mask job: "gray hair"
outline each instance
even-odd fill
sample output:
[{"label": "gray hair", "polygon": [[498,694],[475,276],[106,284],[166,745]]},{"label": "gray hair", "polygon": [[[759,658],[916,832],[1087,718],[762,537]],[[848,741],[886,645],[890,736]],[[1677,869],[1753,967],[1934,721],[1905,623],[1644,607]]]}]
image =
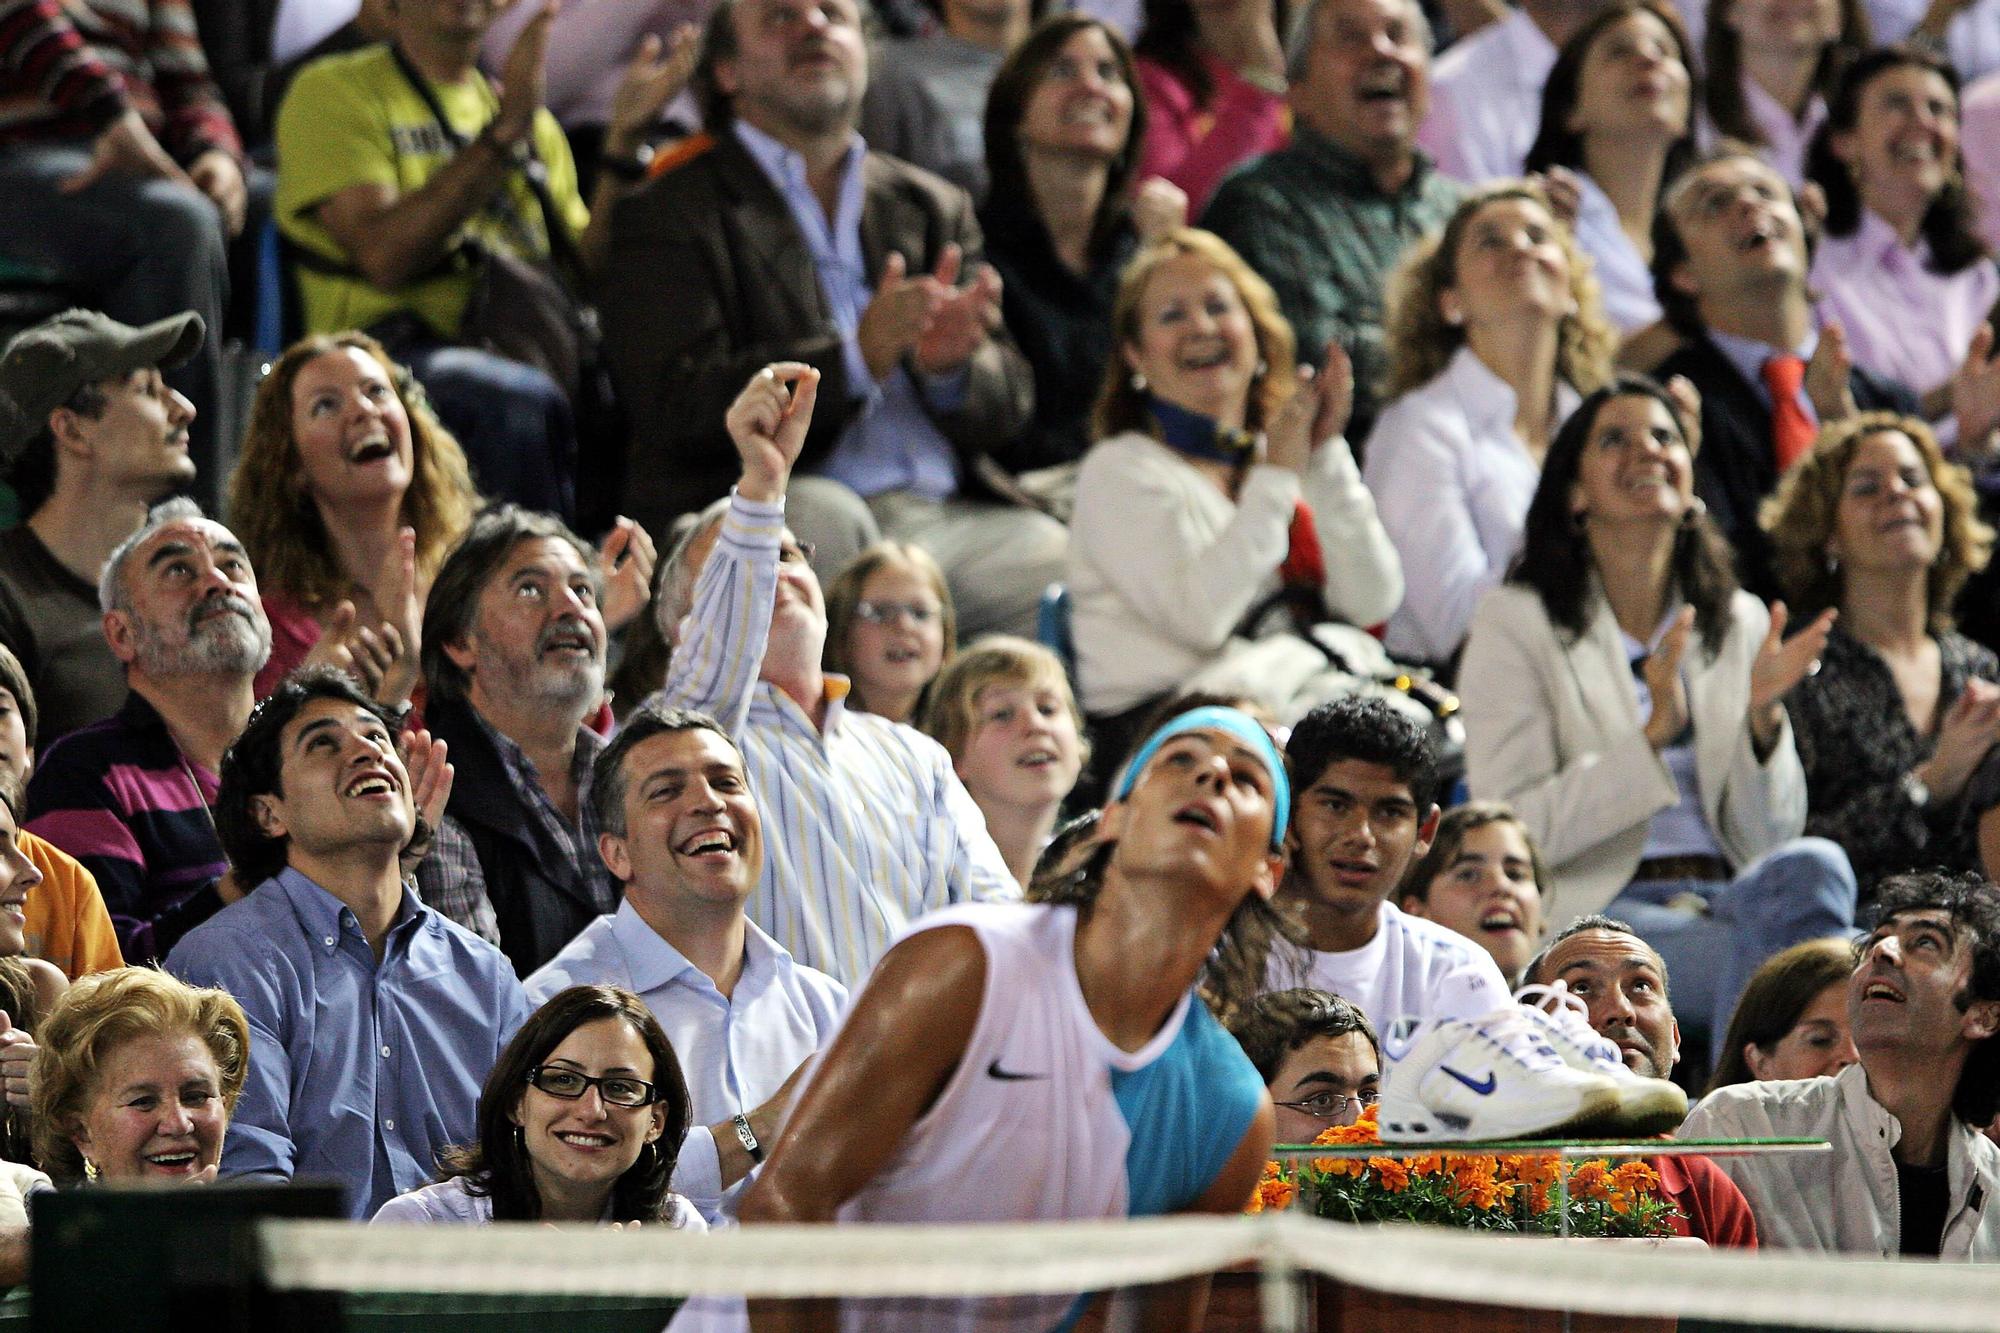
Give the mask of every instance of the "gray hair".
[{"label": "gray hair", "polygon": [[[1306,76],[1312,47],[1317,37],[1317,25],[1320,12],[1327,0],[1307,0],[1294,12],[1289,30],[1285,37],[1285,57],[1286,77],[1291,84],[1301,82]],[[1434,53],[1435,37],[1427,16],[1418,0],[1404,0],[1421,34],[1426,53]]]},{"label": "gray hair", "polygon": [[655,622],[662,639],[670,648],[676,645],[678,626],[692,608],[693,590],[696,572],[686,568],[691,548],[702,535],[719,525],[729,508],[730,500],[725,497],[713,502],[697,513],[680,517],[673,526],[671,548],[658,568],[653,599]]},{"label": "gray hair", "polygon": [[181,496],[167,499],[151,507],[140,527],[116,546],[107,558],[100,572],[97,591],[101,613],[114,611],[129,612],[131,607],[123,579],[124,568],[135,551],[161,529],[173,523],[208,518],[194,500]]}]

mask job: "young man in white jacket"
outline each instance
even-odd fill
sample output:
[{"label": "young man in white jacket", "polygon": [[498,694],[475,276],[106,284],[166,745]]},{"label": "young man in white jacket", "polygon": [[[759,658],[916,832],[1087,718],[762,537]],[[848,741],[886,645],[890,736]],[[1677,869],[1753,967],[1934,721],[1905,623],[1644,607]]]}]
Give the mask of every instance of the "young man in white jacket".
[{"label": "young man in white jacket", "polygon": [[1814,1155],[1717,1159],[1749,1198],[1763,1246],[1895,1257],[1908,1254],[1977,1261],[2000,1260],[2000,1149],[1981,1134],[2000,1098],[2000,889],[1976,875],[1926,871],[1891,877],[1880,886],[1878,924],[1861,948],[1848,989],[1849,1014],[1860,1063],[1833,1077],[1741,1084],[1719,1090],[1693,1109],[1681,1137],[1823,1137],[1833,1145],[1833,1161]]}]

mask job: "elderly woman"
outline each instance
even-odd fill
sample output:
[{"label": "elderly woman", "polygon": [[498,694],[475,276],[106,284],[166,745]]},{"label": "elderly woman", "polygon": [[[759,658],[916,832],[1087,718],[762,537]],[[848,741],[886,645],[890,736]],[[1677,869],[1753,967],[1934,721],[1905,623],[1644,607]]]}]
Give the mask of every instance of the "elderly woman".
[{"label": "elderly woman", "polygon": [[1829,115],[1809,150],[1808,173],[1827,195],[1826,231],[1813,260],[1812,280],[1821,297],[1821,313],[1841,323],[1854,364],[1902,383],[1919,394],[1924,414],[1946,438],[1969,448],[1982,446],[2000,421],[2000,398],[1988,360],[1994,346],[1986,321],[2000,295],[2000,273],[1979,237],[1959,151],[1958,78],[1950,66],[1926,52],[1888,47],[1863,56],[1846,70],[1830,100]]},{"label": "elderly woman", "polygon": [[1964,470],[1946,461],[1930,429],[1914,418],[1868,412],[1825,429],[1816,447],[1789,472],[1762,517],[1774,543],[1776,572],[1787,596],[1805,614],[1837,606],[1840,620],[1828,638],[1820,672],[1801,683],[1788,700],[1810,796],[1808,828],[1845,845],[1866,899],[1879,878],[1917,866],[1979,869],[1980,827],[2000,800],[2000,766],[1986,763],[2000,730],[2000,665],[1993,652],[1955,632],[1950,609],[1969,575],[1987,564],[1994,534],[1975,518],[1973,489]]},{"label": "elderly woman", "polygon": [[1576,244],[1592,261],[1606,317],[1627,338],[1658,323],[1662,317],[1650,269],[1653,221],[1663,183],[1676,176],[1692,155],[1692,63],[1685,33],[1670,6],[1649,0],[1617,0],[1576,31],[1564,45],[1544,86],[1539,132],[1526,158],[1526,171],[1540,173],[1559,166],[1572,171],[1580,193],[1574,226]]},{"label": "elderly woman", "polygon": [[1436,241],[1417,248],[1392,281],[1388,306],[1389,402],[1370,437],[1365,476],[1406,572],[1407,594],[1389,622],[1386,643],[1399,658],[1442,665],[1458,653],[1480,595],[1498,585],[1514,554],[1550,441],[1579,398],[1608,379],[1617,335],[1603,320],[1595,280],[1539,187],[1513,182],[1465,198]]},{"label": "elderly woman", "polygon": [[669,1187],[679,1147],[691,1121],[691,1101],[675,1054],[657,1020],[638,996],[614,986],[574,986],[553,996],[527,1021],[500,1055],[482,1087],[477,1114],[479,1141],[448,1155],[440,1181],[391,1199],[375,1214],[374,1223],[486,1223],[496,1221],[659,1223],[690,1230],[707,1229],[698,1211]]},{"label": "elderly woman", "polygon": [[1799,943],[1768,959],[1747,984],[1722,1044],[1707,1091],[1744,1082],[1801,1079],[1836,1074],[1859,1060],[1849,1028],[1846,989],[1856,965],[1854,946],[1846,939],[1832,938]]},{"label": "elderly woman", "polygon": [[1547,860],[1550,919],[1603,911],[1629,922],[1661,953],[1673,975],[1675,1008],[1684,1023],[1708,1033],[1722,1033],[1742,988],[1762,960],[1792,943],[1844,931],[1852,925],[1856,887],[1845,856],[1829,841],[1799,838],[1807,816],[1805,782],[1782,700],[1822,652],[1834,614],[1824,613],[1787,642],[1784,615],[1736,588],[1729,549],[1694,497],[1689,407],[1649,379],[1623,375],[1582,402],[1552,445],[1527,518],[1522,554],[1507,584],[1480,603],[1458,685],[1465,704],[1468,773],[1473,797],[1510,801]]},{"label": "elderly woman", "polygon": [[215,1179],[225,1131],[246,1077],[251,1032],[239,1004],[224,991],[191,987],[153,969],[128,967],[90,975],[75,982],[42,1021],[33,1080],[33,1131],[38,1159],[59,1184],[81,1181],[199,1184]]},{"label": "elderly woman", "polygon": [[866,548],[826,586],[827,639],[823,653],[825,670],[848,675],[851,685],[846,707],[913,724],[933,680],[955,652],[957,623],[945,575],[929,552],[914,544],[884,541]]},{"label": "elderly woman", "polygon": [[993,456],[1011,474],[1044,473],[1028,481],[1062,512],[1073,497],[1074,466],[1091,444],[1090,407],[1113,355],[1112,310],[1120,274],[1141,243],[1185,222],[1186,199],[1179,189],[1157,178],[1134,190],[1147,119],[1130,50],[1112,27],[1081,12],[1063,12],[1044,19],[1000,68],[985,107],[985,153],[994,186],[979,214],[988,259],[1002,278],[1004,323],[1035,374],[1035,414],[1028,431]]},{"label": "elderly woman", "polygon": [[[1113,316],[1121,363],[1108,368],[1097,412],[1100,439],[1081,465],[1069,556],[1069,584],[1083,704],[1093,716],[1137,712],[1168,692],[1209,690],[1257,700],[1288,722],[1352,682],[1317,643],[1292,629],[1333,616],[1366,627],[1392,612],[1403,593],[1399,566],[1343,437],[1352,384],[1344,355],[1330,347],[1328,373],[1316,379],[1295,364],[1293,337],[1269,287],[1228,245],[1207,232],[1180,228],[1142,251],[1125,272]],[[1300,613],[1266,634],[1250,613],[1276,598],[1290,598]]]},{"label": "elderly woman", "polygon": [[1701,133],[1705,139],[1725,138],[1753,146],[1795,191],[1803,184],[1808,144],[1826,118],[1828,100],[1843,68],[1871,46],[1867,16],[1860,0],[1712,0],[1704,43]]}]

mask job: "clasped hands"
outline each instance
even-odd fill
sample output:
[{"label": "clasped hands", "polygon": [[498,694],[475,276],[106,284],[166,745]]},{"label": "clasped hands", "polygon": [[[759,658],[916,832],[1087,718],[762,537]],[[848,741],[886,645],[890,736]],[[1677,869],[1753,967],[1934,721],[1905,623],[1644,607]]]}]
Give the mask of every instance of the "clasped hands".
[{"label": "clasped hands", "polygon": [[903,255],[891,252],[855,335],[870,374],[880,382],[908,355],[919,372],[927,376],[946,375],[962,368],[1000,325],[1001,278],[988,264],[976,265],[970,283],[959,287],[964,252],[957,244],[947,244],[930,275],[909,276]]}]

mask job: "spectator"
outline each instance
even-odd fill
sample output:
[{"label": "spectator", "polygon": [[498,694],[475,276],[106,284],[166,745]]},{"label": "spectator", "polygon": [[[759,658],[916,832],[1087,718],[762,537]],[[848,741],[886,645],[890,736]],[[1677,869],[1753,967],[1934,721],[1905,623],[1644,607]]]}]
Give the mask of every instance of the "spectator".
[{"label": "spectator", "polygon": [[[1047,886],[1049,897],[1028,905],[971,905],[934,916],[886,956],[806,1087],[741,1215],[747,1222],[1002,1222],[1240,1212],[1255,1186],[1272,1142],[1272,1110],[1255,1070],[1203,1001],[1232,1021],[1254,1000],[1266,943],[1283,925],[1271,910],[1289,797],[1282,759],[1261,726],[1235,710],[1208,708],[1183,715],[1149,737],[1105,808],[1098,849],[1082,872]],[[907,1301],[868,1307],[868,1327],[883,1330],[971,1327],[993,1306],[961,1301]],[[1193,1328],[1208,1286],[1203,1279],[1155,1286],[1137,1297],[1136,1327]],[[1005,1327],[1054,1326],[1076,1297],[1052,1294],[1008,1305]],[[1104,1145],[1157,1144],[1148,1154]],[[951,1077],[984,1068],[992,1077]]]},{"label": "spectator", "polygon": [[1541,95],[1562,46],[1609,2],[1605,0],[1523,0],[1523,4],[1456,44],[1437,61],[1430,109],[1417,138],[1445,173],[1471,186],[1519,176],[1540,124]]},{"label": "spectator", "polygon": [[[123,965],[116,936],[95,879],[74,857],[31,833],[17,831],[15,842],[40,875],[39,887],[25,905],[25,951],[69,979]],[[36,699],[18,659],[0,644],[0,786],[9,786],[17,813],[25,804],[25,785],[33,765],[38,723]]]},{"label": "spectator", "polygon": [[293,676],[260,706],[228,752],[214,814],[236,878],[256,889],[184,937],[167,958],[167,970],[189,983],[218,985],[242,1003],[253,1032],[243,1098],[224,1146],[222,1174],[279,1180],[324,1175],[345,1185],[349,1217],[369,1218],[390,1198],[426,1183],[447,1146],[474,1142],[479,1084],[529,1011],[519,983],[498,950],[442,917],[405,889],[399,859],[414,832],[416,785],[396,749],[386,712],[340,672],[320,668]]},{"label": "spectator", "polygon": [[[1533,960],[1524,976],[1530,987],[1523,998],[1554,988],[1585,1008],[1590,1029],[1615,1046],[1627,1067],[1643,1078],[1666,1079],[1680,1058],[1680,1037],[1670,1000],[1667,967],[1662,957],[1627,924],[1601,916],[1588,916],[1571,923]],[[1756,1249],[1758,1229],[1742,1190],[1707,1156],[1663,1156],[1645,1159],[1660,1178],[1660,1194],[1679,1211],[1670,1221],[1676,1234],[1698,1238],[1715,1247]]]},{"label": "spectator", "polygon": [[1862,410],[1914,411],[1917,403],[1907,390],[1850,364],[1845,334],[1836,322],[1816,330],[1809,296],[1804,225],[1789,186],[1748,147],[1726,143],[1702,154],[1693,168],[1668,185],[1655,221],[1653,268],[1656,291],[1670,326],[1688,342],[1658,367],[1660,377],[1685,377],[1700,394],[1700,449],[1695,488],[1735,553],[1738,578],[1760,597],[1775,593],[1768,542],[1756,523],[1758,507],[1787,468],[1809,449],[1818,426]]},{"label": "spectator", "polygon": [[1517,985],[1544,932],[1544,902],[1551,878],[1525,823],[1504,803],[1481,801],[1457,806],[1443,814],[1427,851],[1412,862],[1394,897],[1404,914],[1430,920],[1473,941],[1489,953],[1509,986]]},{"label": "spectator", "polygon": [[942,748],[912,729],[844,708],[844,690],[821,669],[826,623],[821,590],[803,551],[784,529],[787,484],[810,430],[819,377],[810,366],[781,362],[754,377],[728,413],[726,425],[741,454],[741,478],[727,503],[710,507],[669,554],[654,611],[663,634],[674,645],[667,680],[655,701],[716,716],[739,747],[758,807],[773,812],[769,853],[747,913],[801,964],[822,970],[844,984],[859,984],[906,923],[935,908],[972,899],[1011,899],[1019,891]]},{"label": "spectator", "polygon": [[1786,617],[1736,589],[1719,535],[1696,506],[1686,406],[1650,380],[1624,375],[1584,401],[1552,444],[1527,522],[1523,551],[1508,584],[1485,598],[1476,614],[1459,683],[1467,726],[1466,756],[1472,796],[1511,801],[1548,860],[1551,920],[1604,911],[1632,922],[1681,980],[1679,1016],[1708,1039],[1723,1031],[1744,983],[1765,957],[1794,942],[1845,931],[1854,919],[1856,883],[1844,853],[1824,839],[1799,839],[1806,815],[1805,783],[1782,700],[1822,652],[1834,615],[1825,613],[1785,641]]},{"label": "spectator", "polygon": [[1830,100],[1828,119],[1814,138],[1807,173],[1827,194],[1826,233],[1813,260],[1812,279],[1824,316],[1841,321],[1854,363],[1918,392],[1923,413],[1971,456],[1979,456],[2000,424],[2000,365],[1993,364],[1993,333],[1986,321],[2000,295],[2000,273],[1979,235],[1959,156],[1958,78],[1947,63],[1918,51],[1893,48],[1866,54],[1844,72]]},{"label": "spectator", "polygon": [[1140,166],[1142,177],[1162,176],[1186,193],[1191,214],[1199,216],[1219,183],[1239,164],[1283,146],[1287,137],[1286,113],[1287,69],[1281,34],[1289,29],[1290,0],[1229,0],[1225,3],[1197,6],[1186,0],[1144,0],[1145,19],[1133,46],[1148,116]]},{"label": "spectator", "polygon": [[323,637],[347,640],[379,679],[377,698],[395,707],[407,702],[419,678],[419,625],[424,597],[442,561],[463,534],[478,503],[462,449],[429,409],[414,380],[367,334],[311,335],[282,353],[258,387],[242,452],[230,483],[230,515],[263,578],[265,611],[273,629],[274,651],[256,681],[260,698],[303,662]]},{"label": "spectator", "polygon": [[773,1142],[806,1061],[829,1041],[848,999],[846,988],[821,972],[797,964],[782,946],[746,918],[742,909],[764,868],[762,822],[737,748],[706,715],[647,707],[636,712],[600,758],[594,797],[605,863],[625,888],[617,913],[599,918],[527,981],[530,999],[546,999],[571,986],[606,984],[633,989],[665,1030],[687,1076],[693,1120],[679,1149],[674,1185],[711,1222],[733,1211],[750,1174]]},{"label": "spectator", "polygon": [[1765,1246],[1893,1259],[1903,1254],[1982,1262],[2000,1255],[2000,1211],[1981,1207],[2000,1187],[2000,1151],[1979,1132],[1997,1110],[1993,1034],[2000,1026],[2000,907],[1993,886],[1975,875],[1922,872],[1893,878],[1882,885],[1879,922],[1862,947],[1845,995],[1859,1062],[1831,1078],[1745,1083],[1719,1089],[1694,1108],[1682,1130],[1684,1138],[1806,1136],[1831,1142],[1831,1169],[1826,1159],[1732,1158],[1719,1162],[1749,1199]]},{"label": "spectator", "polygon": [[1904,43],[1939,52],[1968,84],[2000,68],[2000,6],[1989,0],[1866,0],[1869,22],[1875,41],[1883,45]]},{"label": "spectator", "polygon": [[1386,641],[1390,651],[1410,660],[1447,665],[1456,659],[1480,595],[1499,584],[1515,553],[1548,444],[1584,394],[1608,379],[1617,335],[1604,319],[1595,280],[1539,187],[1515,183],[1473,193],[1462,201],[1438,238],[1413,250],[1395,277],[1389,300],[1387,404],[1367,458],[1366,480],[1406,570],[1406,595],[1389,619]]},{"label": "spectator", "polygon": [[744,381],[774,359],[808,362],[826,377],[825,405],[803,461],[815,478],[800,487],[793,523],[834,571],[880,535],[926,545],[945,569],[967,634],[1004,627],[1031,634],[1040,593],[1059,573],[1066,534],[1048,515],[988,500],[986,454],[1017,436],[1030,419],[1031,373],[998,326],[999,279],[977,261],[982,238],[963,191],[868,151],[853,129],[869,71],[856,0],[838,0],[790,26],[768,20],[790,0],[722,0],[710,19],[696,76],[709,132],[666,160],[662,172],[616,214],[604,309],[608,346],[634,420],[628,501],[647,528],[662,533],[676,513],[708,503],[727,490],[737,463],[720,422]]},{"label": "spectator", "polygon": [[1349,438],[1365,444],[1373,429],[1388,369],[1383,336],[1383,287],[1408,247],[1443,228],[1462,192],[1415,143],[1429,100],[1431,30],[1417,0],[1310,0],[1291,29],[1288,57],[1294,125],[1291,144],[1247,165],[1221,186],[1202,218],[1203,225],[1230,243],[1271,284],[1300,344],[1313,349],[1337,341],[1354,365],[1355,393]]},{"label": "spectator", "polygon": [[[559,126],[542,106],[542,64],[556,5],[545,0],[510,51],[497,94],[474,64],[492,10],[465,17],[442,0],[409,0],[393,8],[394,40],[328,59],[300,72],[280,108],[276,133],[281,169],[275,205],[279,225],[294,247],[306,325],[316,332],[367,327],[423,382],[441,417],[470,452],[474,478],[487,494],[571,514],[575,503],[575,425],[564,388],[539,369],[457,341],[484,260],[472,258],[469,241],[576,285],[596,270],[605,245],[610,205],[629,185],[608,172],[599,180],[595,223],[578,190],[574,165]],[[687,73],[655,43],[641,49],[626,69],[620,91],[621,120],[606,133],[607,154],[630,156]],[[547,172],[540,198],[522,167],[538,158]]]},{"label": "spectator", "polygon": [[599,831],[592,799],[593,765],[605,742],[585,723],[600,710],[604,686],[606,630],[591,548],[554,517],[506,505],[482,513],[439,571],[425,611],[423,656],[427,723],[452,754],[455,777],[439,852],[418,866],[418,889],[428,904],[478,934],[492,922],[501,947],[522,977],[541,967],[591,922],[618,905],[617,885],[597,854]]},{"label": "spectator", "polygon": [[170,382],[186,404],[191,477],[200,498],[212,505],[221,480],[216,408],[221,396],[221,330],[228,289],[227,238],[243,230],[247,198],[239,137],[209,73],[186,0],[12,0],[0,33],[0,98],[9,106],[0,146],[0,250],[16,263],[47,273],[115,320],[145,327],[192,312],[211,335],[205,342],[161,344],[149,360],[169,360]]},{"label": "spectator", "polygon": [[985,156],[994,184],[980,213],[989,260],[1003,281],[1003,320],[1034,373],[1034,416],[1025,431],[993,453],[994,460],[1065,519],[1073,506],[1075,465],[1090,445],[1090,409],[1114,350],[1112,312],[1120,274],[1139,245],[1185,223],[1186,196],[1157,177],[1134,187],[1147,116],[1129,49],[1112,28],[1081,13],[1061,12],[1043,20],[996,74],[986,106]]},{"label": "spectator", "polygon": [[1009,870],[1021,884],[1030,882],[1038,859],[1053,835],[1062,803],[1076,784],[1089,749],[1082,736],[1083,720],[1060,660],[1042,645],[1006,636],[990,636],[974,643],[938,676],[925,709],[923,727],[951,756],[955,770],[978,806]]},{"label": "spectator", "polygon": [[1768,959],[1752,977],[1739,1000],[1707,1091],[1755,1081],[1779,1081],[1835,1075],[1859,1060],[1849,1026],[1846,992],[1854,967],[1854,949],[1845,938],[1830,938],[1797,944]]},{"label": "spectator", "polygon": [[885,542],[868,547],[829,584],[826,591],[828,629],[825,670],[850,677],[849,708],[915,726],[935,676],[955,655],[957,638],[954,609],[943,572],[922,546]]},{"label": "spectator", "polygon": [[224,904],[218,881],[227,867],[212,815],[223,752],[250,717],[253,678],[269,653],[270,637],[249,558],[233,533],[202,516],[191,500],[175,499],[153,507],[140,528],[111,551],[98,584],[104,633],[126,672],[130,692],[116,716],[72,734],[48,750],[29,785],[29,829],[76,857],[93,875],[109,909],[124,958],[151,961],[163,956],[186,930],[209,917]]},{"label": "spectator", "polygon": [[964,0],[941,0],[942,26],[919,36],[883,41],[873,62],[879,73],[871,80],[861,110],[860,130],[870,148],[935,173],[964,189],[977,205],[987,196],[988,175],[982,138],[988,90],[1007,56],[1019,45],[1046,7],[1046,0],[1005,0],[999,4]]},{"label": "spectator", "polygon": [[1278,950],[1267,973],[1269,990],[1301,985],[1332,992],[1359,1007],[1379,1032],[1401,1019],[1477,1018],[1512,1005],[1511,993],[1490,956],[1451,929],[1402,912],[1388,899],[1436,832],[1439,813],[1434,800],[1434,757],[1422,730],[1379,700],[1346,699],[1317,708],[1294,728],[1287,747],[1287,761],[1297,792],[1287,844],[1289,862],[1279,901],[1301,917],[1309,946],[1301,954]]},{"label": "spectator", "polygon": [[479,1094],[477,1141],[447,1153],[440,1181],[392,1199],[373,1215],[376,1224],[436,1223],[479,1224],[497,1221],[656,1224],[691,1231],[707,1230],[698,1213],[669,1187],[678,1146],[689,1125],[689,1097],[672,1044],[637,995],[605,985],[566,990],[538,1009],[502,1051]]},{"label": "spectator", "polygon": [[2000,246],[2000,70],[1966,86],[1960,105],[1960,148],[1967,185],[1975,200],[1974,216],[1981,236],[1990,253]]},{"label": "spectator", "polygon": [[1779,579],[1792,606],[1808,616],[1835,606],[1840,613],[1815,674],[1802,681],[1788,699],[1809,794],[1808,831],[1843,843],[1868,903],[1878,880],[1913,866],[1979,869],[1981,843],[2000,841],[2000,769],[1986,761],[2000,730],[2000,658],[1955,631],[1950,611],[1969,575],[1988,564],[1993,536],[1977,518],[1975,496],[1964,470],[1946,461],[1929,429],[1917,419],[1870,412],[1828,426],[1816,448],[1787,474],[1765,512]]},{"label": "spectator", "polygon": [[1826,117],[1827,100],[1842,69],[1871,45],[1863,0],[1841,0],[1798,7],[1783,0],[1717,0],[1713,24],[1707,27],[1703,52],[1702,115],[1698,123],[1703,140],[1726,139],[1752,146],[1795,192],[1804,183],[1807,146]]},{"label": "spectator", "polygon": [[1653,222],[1662,185],[1684,170],[1693,153],[1692,59],[1686,36],[1666,0],[1615,0],[1571,35],[1552,68],[1540,103],[1540,128],[1525,160],[1527,170],[1540,174],[1559,166],[1571,172],[1580,196],[1573,227],[1578,248],[1591,259],[1606,317],[1628,340],[1659,323],[1662,315],[1649,272]]},{"label": "spectator", "polygon": [[[1068,577],[1083,703],[1093,716],[1141,712],[1169,691],[1206,690],[1253,698],[1289,722],[1326,697],[1357,688],[1357,676],[1334,666],[1305,630],[1331,616],[1369,626],[1393,609],[1402,592],[1400,570],[1342,432],[1350,399],[1350,368],[1337,347],[1328,347],[1329,369],[1317,379],[1294,363],[1294,342],[1269,287],[1226,245],[1207,232],[1182,228],[1142,251],[1125,272],[1113,316],[1122,364],[1108,366],[1096,416],[1100,437],[1080,471]],[[1251,612],[1273,606],[1281,596],[1301,609],[1268,631]]]},{"label": "spectator", "polygon": [[43,743],[113,715],[126,695],[125,674],[105,638],[96,584],[106,558],[142,524],[148,507],[197,475],[187,439],[194,406],[162,380],[161,370],[182,364],[203,341],[202,319],[190,312],[137,330],[91,311],[65,312],[13,338],[0,353],[0,466],[18,493],[27,522],[0,535],[0,638],[19,658],[38,703]]},{"label": "spectator", "polygon": [[[28,903],[40,893],[44,877],[20,830],[23,796],[18,782],[11,774],[0,773],[0,960],[10,964],[5,979],[10,986],[24,976],[31,988],[30,1003],[50,1003],[66,989],[67,978],[46,961],[24,958],[28,948],[27,919]],[[11,1032],[24,1032],[32,1026],[32,1014],[23,1011],[13,1021],[0,1026],[0,1065],[16,1059],[8,1040]],[[26,1076],[26,1068],[5,1070],[5,1074]]]},{"label": "spectator", "polygon": [[154,969],[129,967],[94,975],[75,984],[43,1019],[34,1077],[33,1111],[36,1157],[65,1186],[91,1180],[112,1184],[200,1184],[215,1180],[229,1119],[237,1107],[251,1059],[252,1037],[242,1007],[223,990],[192,988]]},{"label": "spectator", "polygon": [[1232,1030],[1274,1100],[1277,1144],[1308,1144],[1329,1127],[1354,1124],[1380,1098],[1381,1058],[1377,1037],[1365,1014],[1347,1001],[1323,991],[1302,988],[1262,994]]}]

